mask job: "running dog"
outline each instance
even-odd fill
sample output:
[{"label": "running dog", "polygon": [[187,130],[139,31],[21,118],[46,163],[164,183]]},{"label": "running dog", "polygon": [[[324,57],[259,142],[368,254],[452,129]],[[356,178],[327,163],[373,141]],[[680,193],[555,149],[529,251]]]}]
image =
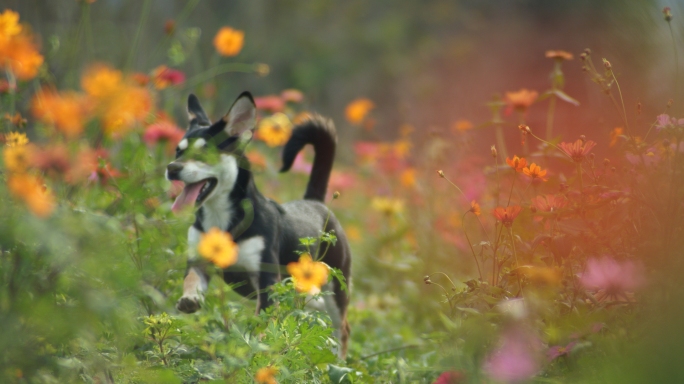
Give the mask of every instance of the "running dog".
[{"label": "running dog", "polygon": [[[194,205],[196,212],[195,223],[188,229],[188,266],[184,280],[182,297],[177,301],[177,309],[186,313],[192,313],[200,309],[208,283],[207,262],[197,255],[197,247],[201,234],[215,227],[231,233],[239,247],[237,263],[222,272],[225,283],[236,285],[235,291],[244,296],[256,296],[257,312],[273,304],[269,298],[269,287],[281,279],[281,267],[299,260],[296,251],[304,251],[298,239],[305,237],[319,238],[320,231],[334,231],[337,238],[336,245],[331,245],[323,260],[331,267],[340,269],[346,280],[350,278],[351,259],[350,250],[344,231],[332,212],[323,204],[334,159],[337,139],[334,126],[330,120],[315,116],[295,127],[283,151],[281,172],[289,171],[298,152],[307,144],[313,145],[315,156],[307,188],[303,199],[279,204],[263,196],[256,187],[244,150],[256,128],[256,107],[250,92],[244,92],[235,101],[227,114],[212,124],[195,96],[191,94],[188,99],[189,128],[176,149],[176,159],[167,166],[166,179],[183,181],[186,186],[171,206],[174,213],[189,205]],[[332,291],[335,295],[324,295],[322,304],[331,317],[340,345],[339,356],[345,358],[350,330],[346,317],[349,295],[342,290],[339,282],[334,279],[322,289]],[[216,154],[211,162],[194,154],[212,151]]]}]

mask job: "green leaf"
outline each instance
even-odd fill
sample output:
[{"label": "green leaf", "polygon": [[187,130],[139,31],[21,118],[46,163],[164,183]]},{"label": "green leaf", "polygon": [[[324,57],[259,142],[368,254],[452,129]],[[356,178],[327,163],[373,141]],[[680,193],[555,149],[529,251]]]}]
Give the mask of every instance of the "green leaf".
[{"label": "green leaf", "polygon": [[579,107],[580,104],[579,101],[576,100],[568,95],[564,92],[558,89],[556,89],[552,91],[557,97],[564,101]]},{"label": "green leaf", "polygon": [[328,375],[331,381],[336,384],[352,384],[351,375],[354,371],[354,369],[346,367],[342,367],[331,364],[330,363],[328,371]]}]

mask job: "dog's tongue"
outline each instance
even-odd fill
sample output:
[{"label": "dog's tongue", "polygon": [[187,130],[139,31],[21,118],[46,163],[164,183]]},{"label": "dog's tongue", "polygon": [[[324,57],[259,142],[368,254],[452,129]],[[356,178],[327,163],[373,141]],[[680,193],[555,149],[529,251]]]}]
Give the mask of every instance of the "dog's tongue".
[{"label": "dog's tongue", "polygon": [[174,202],[171,208],[174,213],[176,213],[181,210],[188,205],[193,204],[196,200],[202,188],[207,181],[206,180],[195,183],[190,184],[186,184],[183,190]]}]

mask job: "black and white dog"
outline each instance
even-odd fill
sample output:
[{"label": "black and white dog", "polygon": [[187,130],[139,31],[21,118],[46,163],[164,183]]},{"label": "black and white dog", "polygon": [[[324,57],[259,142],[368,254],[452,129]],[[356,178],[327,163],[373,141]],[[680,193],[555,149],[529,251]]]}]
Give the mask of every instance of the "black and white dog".
[{"label": "black and white dog", "polygon": [[[344,232],[333,213],[323,204],[334,158],[337,138],[332,122],[319,116],[315,116],[294,128],[291,137],[284,147],[282,172],[289,170],[298,152],[307,144],[313,144],[315,156],[309,182],[303,199],[280,205],[264,196],[258,191],[243,151],[251,136],[242,134],[256,129],[256,108],[251,93],[243,92],[225,116],[212,124],[195,96],[190,94],[188,101],[189,129],[176,148],[176,159],[167,166],[166,176],[168,180],[180,180],[186,185],[171,207],[175,212],[190,204],[196,207],[196,220],[188,231],[188,266],[183,286],[183,294],[176,305],[181,312],[190,313],[199,310],[208,284],[207,262],[197,255],[196,249],[202,233],[214,227],[230,232],[239,247],[237,263],[222,272],[225,283],[236,284],[235,290],[243,296],[256,295],[258,311],[272,304],[269,298],[269,287],[281,279],[281,267],[299,259],[296,251],[303,251],[299,239],[305,237],[318,237],[321,231],[334,230],[338,242],[330,248],[322,261],[340,270],[349,282],[351,264],[350,249]],[[346,315],[349,298],[347,292],[342,291],[338,281],[334,279],[322,289],[332,291],[335,295],[325,295],[321,304],[331,317],[341,347],[338,352],[341,358],[346,355],[349,331]],[[210,164],[191,155],[204,150],[209,151],[212,146],[219,156]]]}]

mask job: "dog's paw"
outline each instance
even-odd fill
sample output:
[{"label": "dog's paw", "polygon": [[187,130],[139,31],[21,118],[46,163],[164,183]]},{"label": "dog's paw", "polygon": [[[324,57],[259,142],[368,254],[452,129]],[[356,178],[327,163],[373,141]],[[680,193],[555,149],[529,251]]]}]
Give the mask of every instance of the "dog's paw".
[{"label": "dog's paw", "polygon": [[183,296],[177,301],[176,308],[180,311],[186,313],[193,313],[197,311],[201,308],[201,298],[198,296]]}]

